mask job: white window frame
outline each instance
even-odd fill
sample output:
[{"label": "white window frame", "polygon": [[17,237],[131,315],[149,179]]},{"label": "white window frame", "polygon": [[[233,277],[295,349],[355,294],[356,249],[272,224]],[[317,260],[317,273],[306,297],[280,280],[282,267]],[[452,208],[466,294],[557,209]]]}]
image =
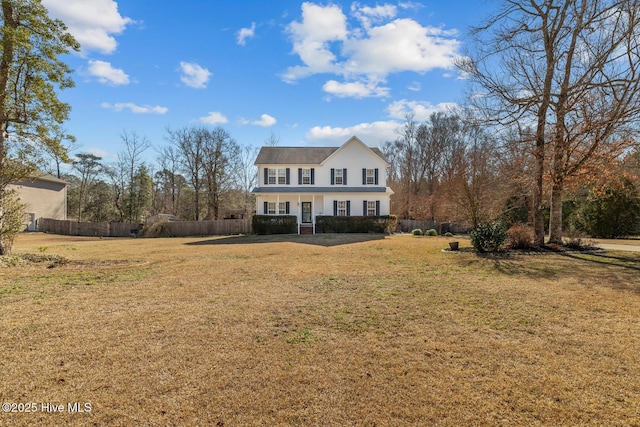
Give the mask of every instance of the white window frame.
[{"label": "white window frame", "polygon": [[279,202],[278,211],[279,214],[282,215],[286,214],[286,202]]},{"label": "white window frame", "polygon": [[268,185],[275,185],[277,181],[277,170],[272,168],[269,168],[268,171]]},{"label": "white window frame", "polygon": [[277,169],[277,181],[278,185],[286,185],[286,169],[282,168],[278,168],[280,169]]},{"label": "white window frame", "polygon": [[343,185],[343,169],[339,168],[341,169],[335,169],[334,176],[334,184],[337,185]]},{"label": "white window frame", "polygon": [[310,185],[311,183],[311,169],[309,168],[302,168],[302,184],[305,185]]},{"label": "white window frame", "polygon": [[268,202],[268,206],[267,213],[269,215],[276,215],[276,202]]},{"label": "white window frame", "polygon": [[369,216],[375,216],[376,214],[376,201],[367,201],[367,211],[366,215]]},{"label": "white window frame", "polygon": [[346,216],[347,214],[347,202],[345,201],[337,201],[337,216]]},{"label": "white window frame", "polygon": [[375,183],[375,169],[366,169],[366,185],[374,185]]}]

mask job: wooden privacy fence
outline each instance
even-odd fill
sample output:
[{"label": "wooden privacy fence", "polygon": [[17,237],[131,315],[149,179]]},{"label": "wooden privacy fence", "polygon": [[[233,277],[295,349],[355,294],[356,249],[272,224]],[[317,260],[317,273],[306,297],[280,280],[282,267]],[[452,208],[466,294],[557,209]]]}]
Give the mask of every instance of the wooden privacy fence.
[{"label": "wooden privacy fence", "polygon": [[419,229],[423,230],[434,229],[440,234],[450,232],[458,234],[467,233],[472,228],[468,224],[454,223],[441,223],[429,220],[422,221],[416,220],[398,220],[397,231],[410,232],[415,229]]},{"label": "wooden privacy fence", "polygon": [[[37,223],[37,230],[44,232],[66,235],[111,237],[129,237],[138,233],[141,229],[140,224],[130,223],[91,223],[68,220],[57,220],[46,218],[40,218]],[[176,237],[182,237],[208,235],[218,235],[243,234],[251,232],[251,222],[247,219],[227,219],[223,220],[199,221],[180,221],[163,223],[169,230],[170,235]]]},{"label": "wooden privacy fence", "polygon": [[247,219],[225,219],[221,220],[191,221],[183,221],[167,222],[163,223],[164,228],[168,226],[169,234],[174,237],[183,237],[207,235],[221,235],[246,234],[251,232],[251,222]]}]

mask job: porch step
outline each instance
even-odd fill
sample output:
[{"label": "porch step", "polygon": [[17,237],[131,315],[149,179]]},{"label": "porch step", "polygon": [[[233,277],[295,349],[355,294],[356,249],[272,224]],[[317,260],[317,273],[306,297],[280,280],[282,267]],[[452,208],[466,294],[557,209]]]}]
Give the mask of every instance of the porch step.
[{"label": "porch step", "polygon": [[300,234],[303,235],[310,235],[314,234],[313,231],[313,225],[300,225]]}]

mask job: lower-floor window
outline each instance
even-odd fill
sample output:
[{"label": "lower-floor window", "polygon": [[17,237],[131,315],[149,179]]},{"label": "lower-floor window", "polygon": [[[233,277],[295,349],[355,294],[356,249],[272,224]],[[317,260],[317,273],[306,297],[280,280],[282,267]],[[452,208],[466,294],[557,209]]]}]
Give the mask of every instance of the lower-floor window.
[{"label": "lower-floor window", "polygon": [[338,201],[337,204],[337,216],[346,216],[347,214],[346,201]]},{"label": "lower-floor window", "polygon": [[287,213],[286,210],[286,202],[279,202],[278,211],[279,214],[282,215]]},{"label": "lower-floor window", "polygon": [[374,201],[368,201],[367,204],[367,211],[366,215],[369,216],[375,216],[376,214],[376,202]]},{"label": "lower-floor window", "polygon": [[269,202],[268,205],[268,209],[267,214],[271,215],[275,215],[276,213],[276,203],[274,202]]}]

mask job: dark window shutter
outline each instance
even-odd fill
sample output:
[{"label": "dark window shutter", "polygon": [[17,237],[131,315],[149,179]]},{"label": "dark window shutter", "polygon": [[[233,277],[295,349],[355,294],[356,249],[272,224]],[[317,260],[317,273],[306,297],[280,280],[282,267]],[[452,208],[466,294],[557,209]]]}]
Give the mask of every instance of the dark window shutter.
[{"label": "dark window shutter", "polygon": [[290,203],[288,200],[285,205],[285,212],[288,216],[290,213]]},{"label": "dark window shutter", "polygon": [[290,185],[290,168],[286,168],[286,185]]},{"label": "dark window shutter", "polygon": [[338,203],[335,199],[333,202],[333,209],[334,211],[333,216],[337,216],[338,214]]},{"label": "dark window shutter", "polygon": [[333,168],[331,168],[331,180],[330,184],[333,185],[334,185],[335,181],[335,169]]},{"label": "dark window shutter", "polygon": [[362,185],[366,185],[366,168],[363,168],[362,171]]},{"label": "dark window shutter", "polygon": [[268,168],[264,168],[264,185],[268,185],[268,178],[269,170]]},{"label": "dark window shutter", "polygon": [[347,170],[345,167],[343,170],[343,185],[347,185]]},{"label": "dark window shutter", "polygon": [[268,202],[265,201],[264,204],[264,214],[267,215],[268,213]]},{"label": "dark window shutter", "polygon": [[298,168],[298,185],[302,185],[302,168]]},{"label": "dark window shutter", "polygon": [[351,215],[350,210],[350,201],[346,201],[346,216],[350,216]]},{"label": "dark window shutter", "polygon": [[375,185],[378,185],[379,183],[379,171],[377,167],[374,172],[375,176],[374,179]]},{"label": "dark window shutter", "polygon": [[376,201],[376,216],[380,216],[380,201]]},{"label": "dark window shutter", "polygon": [[366,201],[367,200],[363,201],[363,216],[367,216],[368,214],[367,210],[368,206],[368,202]]},{"label": "dark window shutter", "polygon": [[313,168],[311,168],[310,175],[311,185],[315,185],[315,169]]}]

